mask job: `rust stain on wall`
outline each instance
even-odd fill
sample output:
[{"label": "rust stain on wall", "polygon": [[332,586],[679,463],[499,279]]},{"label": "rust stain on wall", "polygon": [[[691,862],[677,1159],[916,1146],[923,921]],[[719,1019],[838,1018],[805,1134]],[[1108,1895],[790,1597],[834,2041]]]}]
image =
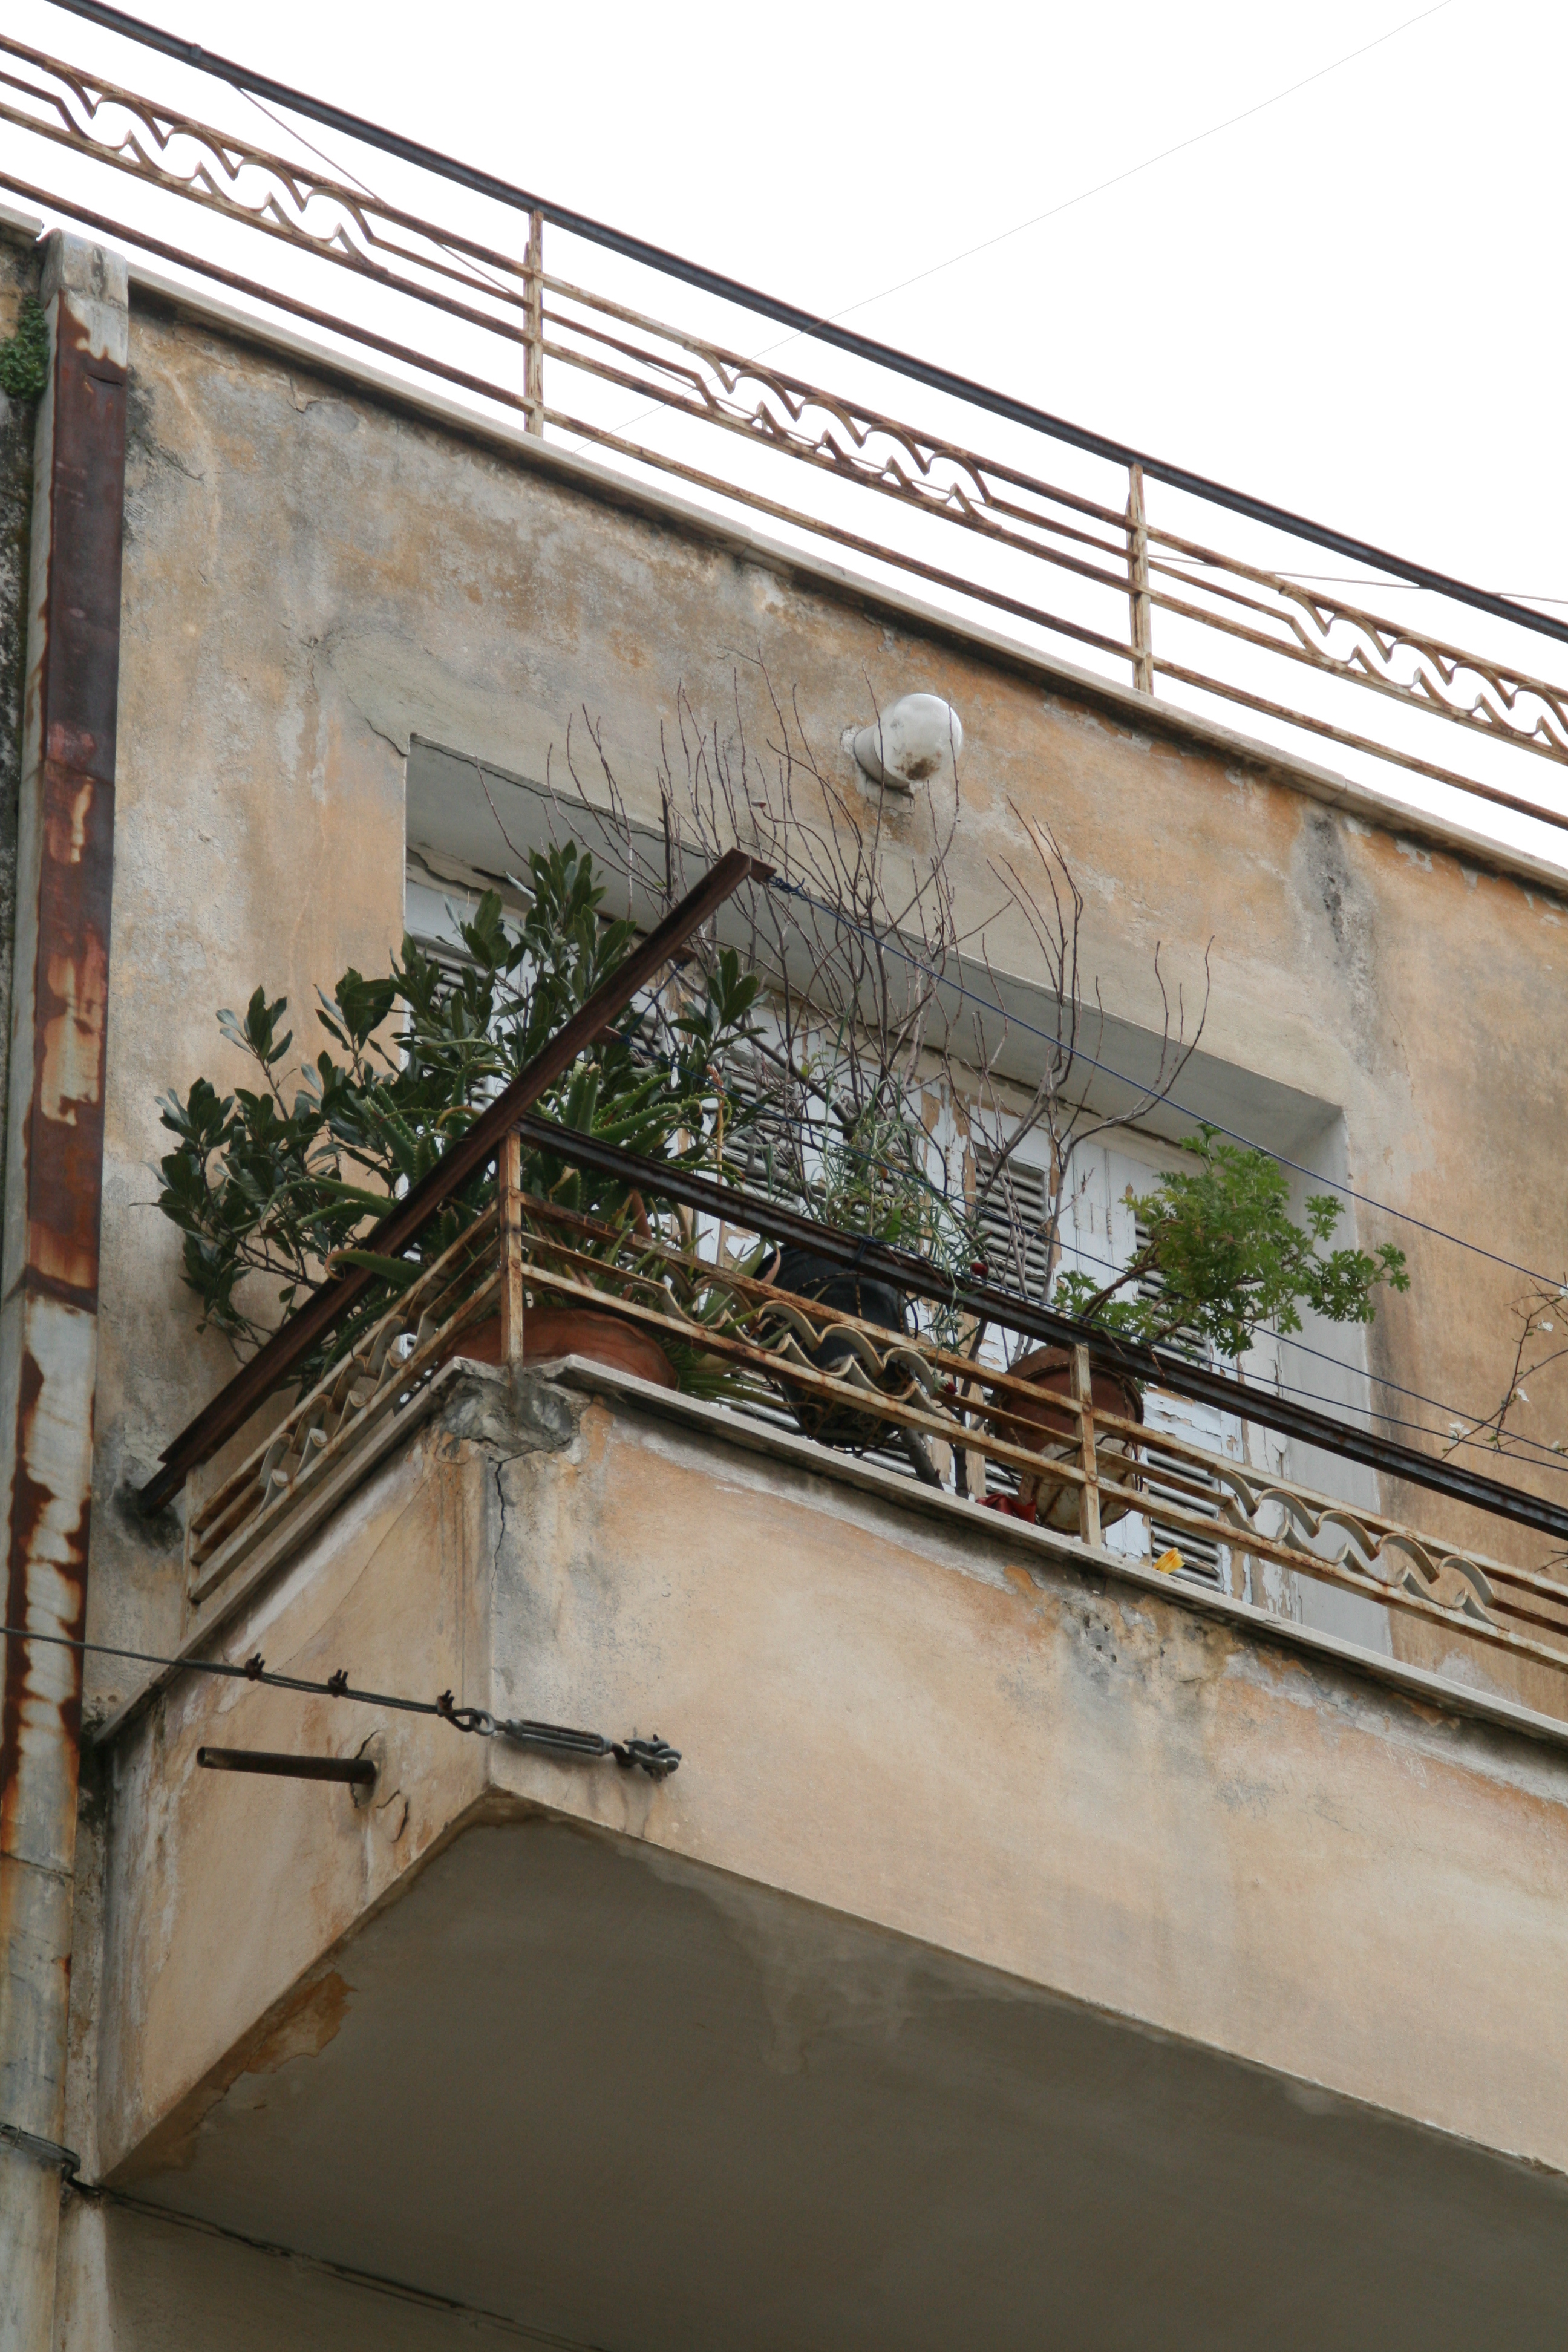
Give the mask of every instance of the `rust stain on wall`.
[{"label": "rust stain on wall", "polygon": [[294,2058],[316,2056],[336,2036],[347,2014],[352,1989],[335,1969],[312,1983],[297,1987],[274,2015],[270,2024],[250,2050],[238,2072],[269,2074]]},{"label": "rust stain on wall", "polygon": [[[22,1360],[5,1594],[7,1624],[30,1626],[41,1617],[46,1630],[79,1641],[85,1631],[89,1495],[80,1496],[75,1517],[61,1526],[60,1502],[48,1485],[35,1475],[39,1411],[46,1389],[45,1372],[30,1352]],[[50,1644],[35,1654],[32,1645],[14,1640],[5,1643],[5,1675],[0,1706],[0,1853],[18,1851],[25,1774],[20,1768],[29,1752],[47,1752],[63,1737],[73,1754],[80,1745],[81,1654]],[[40,1571],[48,1579],[48,1592],[40,1593]]]},{"label": "rust stain on wall", "polygon": [[[6,1271],[20,1326],[6,1570],[6,1622],[77,1640],[84,1634],[92,1452],[93,1373],[102,1185],[104,1075],[112,876],[127,370],[93,349],[88,305],[73,290],[68,268],[58,292],[52,389],[40,429],[49,433],[46,481],[47,573],[29,651],[30,739],[38,765],[23,788],[36,794],[39,850],[36,905],[21,911],[33,950],[31,970],[16,976],[32,996],[32,1092],[22,1126],[20,1164],[7,1174],[25,1202],[26,1260]],[[15,1639],[6,1642],[0,1712],[0,1849],[68,1867],[72,1848],[81,1685],[80,1653]]]},{"label": "rust stain on wall", "polygon": [[113,2178],[120,2186],[166,2169],[187,2169],[195,2156],[202,2123],[243,2074],[271,2074],[293,2059],[316,2057],[338,2034],[347,2016],[353,1990],[335,1969],[295,1985],[250,2032],[241,2038],[203,2078],[191,2088],[142,2144],[132,2158]]}]

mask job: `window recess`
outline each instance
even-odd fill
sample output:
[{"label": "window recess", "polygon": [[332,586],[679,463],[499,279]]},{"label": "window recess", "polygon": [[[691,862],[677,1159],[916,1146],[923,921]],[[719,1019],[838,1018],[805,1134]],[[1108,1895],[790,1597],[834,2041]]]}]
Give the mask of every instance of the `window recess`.
[{"label": "window recess", "polygon": [[[1144,1397],[1143,1479],[1150,1507],[1146,1513],[1131,1513],[1106,1532],[1107,1548],[1134,1558],[1180,1552],[1182,1576],[1220,1591],[1243,1590],[1247,1580],[1244,1561],[1234,1560],[1220,1521],[1226,1494],[1215,1474],[1160,1445],[1162,1432],[1237,1463],[1247,1461],[1268,1435],[1248,1431],[1239,1417],[1152,1389]],[[1138,1255],[1148,1241],[1127,1196],[1150,1192],[1162,1171],[1158,1160],[1092,1144],[1075,1151],[1060,1223],[1060,1266],[1080,1270],[1100,1286]],[[1046,1139],[1030,1136],[1017,1147],[980,1213],[992,1278],[1041,1298],[1047,1278]],[[1266,1337],[1248,1363],[1249,1378],[1278,1377],[1278,1344]],[[1173,1349],[1223,1371],[1236,1367],[1195,1339],[1168,1342]],[[1195,1514],[1214,1526],[1212,1534],[1178,1526],[1162,1513],[1161,1505]],[[1016,1492],[1017,1478],[989,1464],[985,1480],[991,1492]],[[987,1333],[980,1362],[1005,1369],[1004,1350],[997,1334]],[[1158,1276],[1149,1275],[1137,1286],[1145,1298],[1157,1295]],[[994,1153],[978,1163],[982,1183],[996,1166]]]}]

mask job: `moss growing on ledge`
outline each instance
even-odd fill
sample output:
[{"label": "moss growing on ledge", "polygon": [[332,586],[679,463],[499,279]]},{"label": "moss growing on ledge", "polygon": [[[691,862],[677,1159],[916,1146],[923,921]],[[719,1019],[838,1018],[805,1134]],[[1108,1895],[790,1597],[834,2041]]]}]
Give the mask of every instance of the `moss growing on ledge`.
[{"label": "moss growing on ledge", "polygon": [[22,300],[16,332],[0,343],[0,390],[12,399],[24,402],[35,400],[41,394],[47,382],[48,349],[45,315],[37,298],[29,295]]}]

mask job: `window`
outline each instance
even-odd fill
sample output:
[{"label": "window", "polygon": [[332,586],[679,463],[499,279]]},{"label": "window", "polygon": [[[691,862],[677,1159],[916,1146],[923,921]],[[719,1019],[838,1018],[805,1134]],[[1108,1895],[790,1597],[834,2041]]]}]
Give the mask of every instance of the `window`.
[{"label": "window", "polygon": [[[1144,1482],[1151,1507],[1147,1514],[1130,1514],[1106,1532],[1106,1547],[1135,1559],[1175,1549],[1183,1556],[1182,1576],[1220,1590],[1231,1590],[1231,1554],[1219,1525],[1226,1492],[1217,1477],[1159,1446],[1161,1431],[1239,1462],[1249,1459],[1248,1433],[1238,1416],[1160,1391],[1145,1394]],[[1132,1261],[1145,1239],[1127,1196],[1150,1192],[1162,1171],[1157,1145],[1139,1158],[1120,1140],[1116,1149],[1089,1144],[1074,1154],[1062,1219],[1061,1262],[1102,1285]],[[1029,1136],[1020,1144],[982,1213],[993,1278],[1040,1297],[1047,1274],[1045,1138]],[[1214,1535],[1194,1533],[1161,1516],[1161,1504],[1177,1507],[1215,1522]],[[1248,1365],[1249,1377],[1268,1379],[1276,1370],[1277,1348],[1266,1340]],[[1223,1370],[1235,1368],[1194,1341],[1180,1351]],[[986,1483],[993,1491],[1015,1489],[1016,1477],[987,1465]],[[983,1349],[981,1360],[1003,1367],[1001,1335],[991,1333]]]}]

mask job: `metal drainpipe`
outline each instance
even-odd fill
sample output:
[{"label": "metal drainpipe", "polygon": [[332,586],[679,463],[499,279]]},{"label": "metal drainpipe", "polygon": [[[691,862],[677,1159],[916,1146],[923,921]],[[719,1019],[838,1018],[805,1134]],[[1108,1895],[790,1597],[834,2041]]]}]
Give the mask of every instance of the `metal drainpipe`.
[{"label": "metal drainpipe", "polygon": [[[129,320],[125,260],[68,234],[46,240],[40,293],[49,329],[49,373],[37,415],[18,854],[17,914],[0,1315],[0,1473],[8,1482],[4,1622],[80,1638],[85,1627],[92,1463],[113,825]],[[8,1641],[0,1707],[0,2119],[22,2137],[0,2140],[0,2352],[47,2352],[52,2339],[60,2177],[46,2150],[63,2132],[82,1678],[79,1653]]]}]

